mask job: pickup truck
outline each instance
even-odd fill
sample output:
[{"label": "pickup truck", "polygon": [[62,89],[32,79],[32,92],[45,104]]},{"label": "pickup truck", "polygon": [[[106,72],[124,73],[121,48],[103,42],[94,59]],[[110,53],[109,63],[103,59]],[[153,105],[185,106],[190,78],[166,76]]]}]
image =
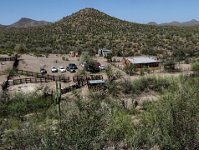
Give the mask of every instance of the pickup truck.
[{"label": "pickup truck", "polygon": [[76,69],[78,69],[76,65],[77,64],[71,64],[73,63],[69,64],[66,68],[66,70],[72,73],[76,72]]}]

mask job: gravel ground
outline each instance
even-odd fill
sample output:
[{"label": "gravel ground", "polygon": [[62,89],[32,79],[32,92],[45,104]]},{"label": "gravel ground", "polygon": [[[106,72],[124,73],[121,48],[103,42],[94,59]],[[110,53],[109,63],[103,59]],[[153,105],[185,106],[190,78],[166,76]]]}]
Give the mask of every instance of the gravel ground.
[{"label": "gravel ground", "polygon": [[[75,63],[79,69],[80,67],[81,69],[80,62],[79,63],[78,58],[70,58],[66,56],[66,57],[70,59],[67,61],[62,60],[62,55],[50,54],[47,58],[45,57],[37,57],[29,55],[22,55],[20,59],[22,60],[19,63],[18,69],[30,71],[36,72],[40,72],[40,68],[42,67],[46,69],[48,73],[48,74],[53,75],[59,76],[59,75],[72,77],[74,73],[71,73],[67,71],[65,73],[61,73],[59,70],[58,73],[52,73],[51,71],[51,67],[54,66],[58,68],[59,66],[63,66],[65,69],[67,65],[68,66],[69,63]],[[64,54],[63,56],[65,56]]]},{"label": "gravel ground", "polygon": [[[71,58],[66,55],[61,55],[51,54],[47,56],[49,57],[38,57],[31,55],[22,55],[20,58],[18,69],[36,72],[39,72],[41,67],[43,67],[47,70],[48,74],[59,76],[61,75],[63,76],[70,77],[71,80],[75,73],[71,73],[67,71],[64,73],[59,72],[57,73],[51,73],[51,67],[53,66],[57,67],[62,66],[66,67],[70,63],[74,63],[78,66],[78,70],[81,70],[82,68],[80,64],[79,58]],[[49,82],[51,83],[37,84],[26,84],[14,86],[10,87],[9,90],[11,93],[18,92],[23,92],[28,93],[33,92],[38,88],[40,88],[46,86],[51,89],[55,89],[55,82]],[[177,76],[183,73],[163,73],[159,72],[159,73],[148,74],[144,76],[151,76],[155,75],[163,77],[173,76]],[[3,73],[7,69],[12,67],[13,63],[14,62],[3,62],[3,64],[0,64],[0,73]],[[132,81],[141,77],[137,75],[135,76],[129,76],[127,75],[117,67],[112,66],[113,70],[116,71],[120,71],[123,75],[126,78],[130,78]],[[105,58],[99,57],[97,57],[93,59],[95,59],[103,65],[107,67],[108,63]],[[185,72],[184,73],[188,73],[190,69],[190,65],[185,64],[181,64],[181,66],[179,66],[185,70],[189,70]],[[2,83],[6,80],[6,76],[0,74],[0,83]],[[74,83],[71,82],[69,83],[62,83],[62,88],[66,87]],[[103,75],[104,79],[106,79],[107,78],[105,72],[106,71],[104,71],[99,74]],[[83,92],[82,94],[84,95],[89,91],[85,88],[81,91]],[[22,76],[20,75],[13,78],[15,78],[15,79],[19,78],[23,78],[26,76]],[[68,58],[68,61],[62,60],[62,56]]]}]

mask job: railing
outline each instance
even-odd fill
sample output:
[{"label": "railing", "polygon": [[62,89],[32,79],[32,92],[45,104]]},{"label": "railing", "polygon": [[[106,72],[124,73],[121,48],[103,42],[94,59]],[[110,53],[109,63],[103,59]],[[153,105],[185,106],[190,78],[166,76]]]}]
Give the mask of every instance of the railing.
[{"label": "railing", "polygon": [[67,87],[63,89],[61,89],[61,93],[62,95],[70,92],[77,89],[81,88],[78,84],[74,84],[74,85]]},{"label": "railing", "polygon": [[18,57],[16,54],[15,56],[9,57],[0,57],[0,61],[16,61]]},{"label": "railing", "polygon": [[27,76],[29,76],[37,78],[45,78],[46,80],[57,81],[66,82],[70,82],[70,77],[59,76],[49,75],[44,75],[40,73],[30,71],[20,70],[16,70],[16,73],[19,74]]},{"label": "railing", "polygon": [[102,80],[103,78],[103,76],[101,75],[90,75],[86,76],[74,76],[73,78],[73,82],[83,81],[92,80]]},{"label": "railing", "polygon": [[46,83],[51,81],[49,80],[48,80],[45,78],[22,78],[18,79],[10,80],[6,81],[9,83],[7,83],[7,87],[14,85],[24,84],[27,83],[25,84],[30,83]]},{"label": "railing", "polygon": [[101,75],[89,75],[87,76],[74,76],[73,78],[73,82],[76,82],[80,87],[88,84],[88,80],[103,80],[103,76]]}]

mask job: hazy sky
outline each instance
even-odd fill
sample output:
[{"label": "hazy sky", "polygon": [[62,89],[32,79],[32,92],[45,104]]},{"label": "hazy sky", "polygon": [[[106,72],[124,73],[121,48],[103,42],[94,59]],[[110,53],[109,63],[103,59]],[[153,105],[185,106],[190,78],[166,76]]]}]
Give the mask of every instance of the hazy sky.
[{"label": "hazy sky", "polygon": [[26,17],[38,20],[44,20],[54,22],[79,10],[85,8],[95,8],[108,14],[115,17],[133,22],[146,23],[153,21],[160,23],[164,22],[175,21],[173,20],[182,21],[187,21],[193,19],[199,20],[199,0],[0,0],[0,24],[6,25],[15,22],[21,18]]}]

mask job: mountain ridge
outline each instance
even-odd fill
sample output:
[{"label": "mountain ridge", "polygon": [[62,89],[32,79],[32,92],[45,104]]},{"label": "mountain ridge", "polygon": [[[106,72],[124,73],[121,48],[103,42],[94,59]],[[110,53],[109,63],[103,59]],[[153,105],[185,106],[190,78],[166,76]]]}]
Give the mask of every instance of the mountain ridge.
[{"label": "mountain ridge", "polygon": [[182,26],[187,27],[185,26],[189,27],[194,26],[199,26],[199,21],[195,20],[197,19],[192,19],[192,20],[184,22],[174,21],[166,23],[161,23],[159,24],[155,22],[149,22],[148,25],[152,25],[163,26]]},{"label": "mountain ridge", "polygon": [[141,55],[141,54],[148,55],[156,55],[160,57],[168,57],[182,55],[184,57],[195,56],[199,56],[199,43],[196,37],[199,37],[199,27],[192,27],[188,28],[184,27],[166,26],[160,26],[141,24],[128,22],[111,16],[92,8],[86,8],[63,18],[56,22],[46,26],[41,26],[34,28],[0,28],[0,49],[13,49],[20,44],[23,49],[22,52],[57,53],[67,53],[72,50],[80,52],[87,51],[91,54],[95,54],[99,48],[104,48],[111,49],[116,56],[122,56],[125,54],[126,56]]},{"label": "mountain ridge", "polygon": [[0,24],[0,27],[4,27],[4,25]]},{"label": "mountain ridge", "polygon": [[[74,15],[77,14],[81,13],[86,16],[87,15],[92,13],[90,12],[96,13],[100,13],[104,15],[108,15],[96,9],[92,8],[85,8],[83,9],[82,9],[77,12],[71,14],[71,15],[63,17],[63,18],[55,22],[50,22],[43,20],[40,21],[29,18],[23,17],[17,21],[9,25],[4,25],[0,24],[0,27],[14,27],[19,28],[36,27],[46,25],[63,21],[63,19],[66,19],[68,17],[76,16]],[[162,23],[152,22],[147,23],[147,25],[167,26],[197,26],[199,25],[199,21],[195,20],[197,19],[191,19],[193,20],[183,22],[175,21]],[[141,24],[143,23],[141,23],[126,21],[127,22]],[[124,21],[126,20],[119,19],[119,20]],[[115,18],[115,17],[110,16],[110,17]],[[116,19],[118,19],[117,17]]]},{"label": "mountain ridge", "polygon": [[46,25],[49,25],[50,23],[51,22],[43,21],[39,21],[24,17],[20,19],[16,22],[12,24],[7,26],[8,27],[22,28],[35,27]]}]

